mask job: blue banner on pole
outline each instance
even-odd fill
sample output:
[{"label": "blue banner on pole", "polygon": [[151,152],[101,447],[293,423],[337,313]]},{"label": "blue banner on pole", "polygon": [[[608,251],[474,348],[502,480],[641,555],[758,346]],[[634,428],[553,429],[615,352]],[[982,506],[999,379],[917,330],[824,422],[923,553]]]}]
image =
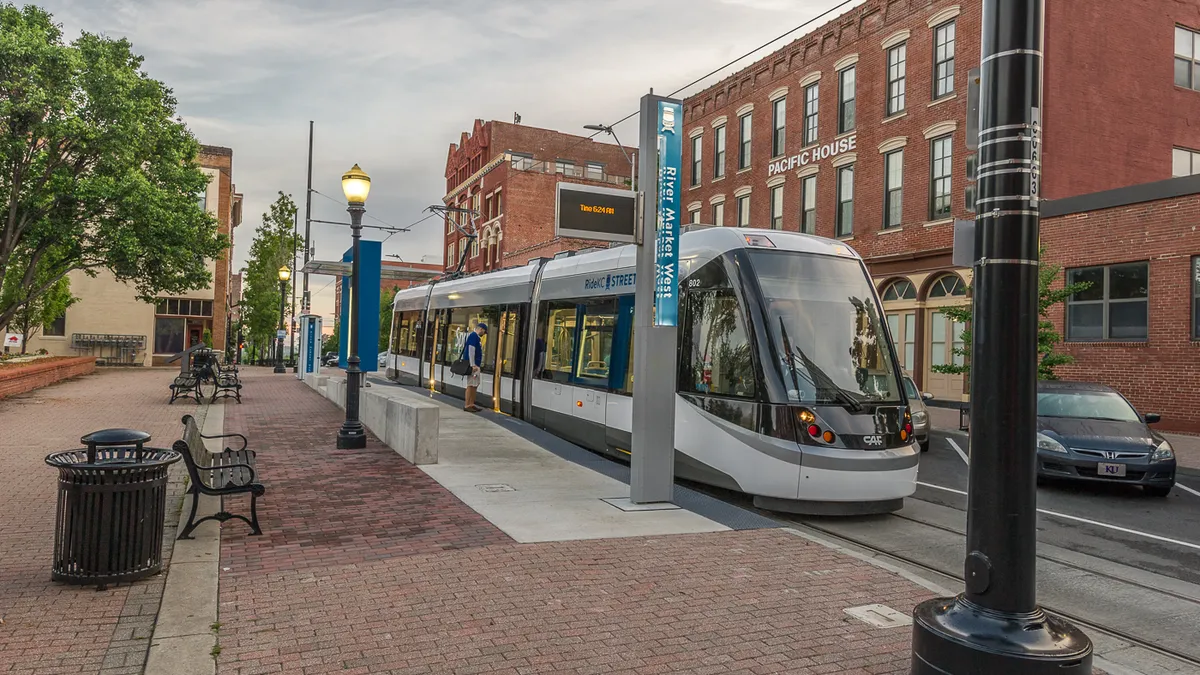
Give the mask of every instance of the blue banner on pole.
[{"label": "blue banner on pole", "polygon": [[680,225],[679,218],[680,206],[679,179],[682,172],[682,142],[677,124],[682,120],[682,106],[678,102],[659,102],[657,127],[658,181],[658,192],[656,197],[655,282],[655,303],[654,326],[676,326],[678,313],[678,286],[679,258],[678,245]]}]

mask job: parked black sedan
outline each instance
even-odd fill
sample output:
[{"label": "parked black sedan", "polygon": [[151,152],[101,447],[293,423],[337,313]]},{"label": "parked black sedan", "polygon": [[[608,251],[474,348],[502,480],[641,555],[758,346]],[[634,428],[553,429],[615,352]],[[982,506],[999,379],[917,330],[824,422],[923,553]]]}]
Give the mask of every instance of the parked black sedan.
[{"label": "parked black sedan", "polygon": [[1124,397],[1112,388],[1098,384],[1056,381],[1039,381],[1037,397],[1037,450],[1039,479],[1065,479],[1140,485],[1148,496],[1166,497],[1174,486],[1176,462],[1170,443],[1147,426],[1159,421],[1159,415],[1151,413],[1140,415]]}]

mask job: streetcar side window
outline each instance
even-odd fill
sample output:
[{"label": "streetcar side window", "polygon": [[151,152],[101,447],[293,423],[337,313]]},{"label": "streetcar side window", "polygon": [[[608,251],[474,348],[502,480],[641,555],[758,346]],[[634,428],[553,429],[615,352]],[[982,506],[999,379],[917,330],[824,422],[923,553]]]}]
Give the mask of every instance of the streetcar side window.
[{"label": "streetcar side window", "polygon": [[403,338],[400,343],[399,350],[402,355],[413,357],[419,356],[419,336],[424,334],[422,327],[423,319],[421,311],[409,311],[404,313],[405,324],[407,327],[407,332],[402,334]]},{"label": "streetcar side window", "polygon": [[574,302],[547,302],[547,309],[536,347],[537,357],[537,364],[540,368],[540,378],[565,383],[571,380],[577,322],[578,308]]},{"label": "streetcar side window", "polygon": [[440,362],[451,365],[460,355],[465,343],[466,335],[470,330],[469,326],[473,310],[469,308],[454,308],[449,311],[449,319],[446,325],[446,336],[445,349],[441,350]]},{"label": "streetcar side window", "polygon": [[391,344],[388,348],[389,352],[396,354],[402,353],[403,347],[408,340],[408,312],[392,312],[391,319]]},{"label": "streetcar side window", "polygon": [[[503,351],[501,358],[502,374],[511,376],[515,372],[517,352],[517,345],[520,333],[519,316],[518,311],[510,309],[506,311],[506,318],[504,322]],[[502,330],[499,326],[493,330]]]},{"label": "streetcar side window", "polygon": [[613,344],[617,322],[617,302],[615,298],[583,300],[583,314],[576,365],[577,376],[581,383],[607,387],[610,373]]}]

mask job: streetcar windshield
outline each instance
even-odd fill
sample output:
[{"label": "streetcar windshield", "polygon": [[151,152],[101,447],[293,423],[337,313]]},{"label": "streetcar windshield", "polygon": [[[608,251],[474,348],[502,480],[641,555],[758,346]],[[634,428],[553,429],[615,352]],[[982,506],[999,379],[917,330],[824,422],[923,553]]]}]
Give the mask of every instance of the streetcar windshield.
[{"label": "streetcar windshield", "polygon": [[774,360],[787,392],[788,402],[843,405],[856,410],[864,403],[900,403],[901,394],[885,336],[885,330],[869,279],[856,259],[778,251],[752,250],[749,255],[762,291],[768,330],[776,348],[775,357],[764,357],[764,366]]}]

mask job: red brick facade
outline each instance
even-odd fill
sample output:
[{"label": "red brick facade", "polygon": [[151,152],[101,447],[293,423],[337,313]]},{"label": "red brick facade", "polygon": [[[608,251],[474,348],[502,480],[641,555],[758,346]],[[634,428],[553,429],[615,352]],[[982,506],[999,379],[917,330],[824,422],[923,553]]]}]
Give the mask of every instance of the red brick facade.
[{"label": "red brick facade", "polygon": [[[847,240],[866,260],[881,291],[903,365],[921,387],[944,401],[966,400],[964,378],[933,373],[932,365],[949,362],[960,332],[939,309],[965,303],[970,271],[952,266],[953,219],[972,219],[974,153],[966,148],[969,73],[979,66],[982,3],[976,0],[869,0],[861,5],[685,101],[684,208],[702,224],[738,225],[738,197],[749,196],[749,225],[761,228],[776,224],[792,232],[801,229],[804,180],[815,176],[815,234]],[[1181,0],[1131,0],[1114,13],[1081,8],[1072,3],[1048,3],[1046,10],[1043,197],[1054,200],[1171,178],[1173,148],[1200,149],[1200,92],[1173,85],[1173,47],[1176,24],[1200,31],[1200,4]],[[1156,257],[1151,271],[1153,292],[1150,325],[1150,342],[1132,348],[1150,366],[1176,372],[1183,358],[1196,359],[1196,352],[1169,347],[1188,334],[1167,338],[1162,329],[1191,320],[1188,303],[1158,297],[1154,278],[1177,273]],[[1073,240],[1055,234],[1058,220],[1048,219],[1042,227],[1051,260],[1071,260],[1071,266],[1101,264],[1112,254],[1077,238],[1073,255],[1054,248]],[[949,138],[949,213],[932,211],[934,141]],[[954,83],[943,93],[936,92],[936,34],[952,21],[954,26]],[[1079,365],[1062,373],[1081,379],[1117,380],[1096,364],[1123,348],[1070,345],[1081,356]],[[885,223],[885,154],[902,150],[902,187],[897,221]],[[889,51],[904,44],[904,105],[889,112]],[[854,68],[854,130],[839,134],[840,73]],[[852,230],[838,233],[839,171],[853,166]],[[1176,237],[1162,248],[1149,247],[1142,257],[1173,255],[1185,260],[1200,252],[1200,243]],[[805,88],[817,84],[817,139],[805,145]],[[740,115],[751,114],[750,162],[740,169]],[[1185,427],[1180,408],[1168,408],[1140,392],[1136,401],[1164,409],[1164,426]],[[783,148],[773,147],[773,101],[785,99]],[[716,128],[725,127],[723,178],[714,171]],[[1158,217],[1138,222],[1147,238],[1159,242],[1157,228],[1171,227]],[[693,137],[700,137],[699,185],[691,185]],[[772,214],[772,187],[782,187],[782,213]],[[723,203],[723,223],[713,223],[714,203]],[[835,143],[834,153],[820,152]]]},{"label": "red brick facade", "polygon": [[1200,269],[1195,262],[1200,255],[1200,188],[1194,194],[1044,219],[1042,242],[1047,250],[1047,261],[1068,269],[1126,263],[1148,263],[1148,337],[1143,341],[1074,342],[1066,327],[1067,306],[1051,309],[1056,329],[1068,339],[1059,350],[1073,356],[1077,362],[1056,370],[1062,378],[1101,382],[1120,390],[1140,411],[1161,413],[1163,429],[1200,432],[1200,324],[1194,314],[1200,289]]},{"label": "red brick facade", "polygon": [[[446,167],[447,193],[443,201],[449,206],[475,209],[480,215],[476,223],[479,235],[476,246],[468,246],[466,237],[449,222],[445,222],[445,270],[457,269],[461,254],[468,256],[462,271],[471,273],[523,264],[536,257],[548,257],[560,251],[581,249],[605,243],[555,238],[554,229],[556,186],[559,181],[622,189],[629,188],[631,165],[621,147],[559,132],[501,122],[476,120],[471,133],[463,133],[459,143],[450,145]],[[636,149],[626,148],[630,158],[636,159]],[[460,218],[461,227],[469,227],[466,218]]]},{"label": "red brick facade", "polygon": [[[241,194],[236,194],[232,180],[232,149],[223,147],[202,145],[198,159],[200,166],[218,170],[219,193],[217,209],[218,228],[220,233],[233,241],[233,229],[241,222]],[[233,255],[232,245],[218,258],[213,283],[214,296],[211,322],[212,343],[219,351],[226,344],[227,314],[231,270],[229,265]]]}]

